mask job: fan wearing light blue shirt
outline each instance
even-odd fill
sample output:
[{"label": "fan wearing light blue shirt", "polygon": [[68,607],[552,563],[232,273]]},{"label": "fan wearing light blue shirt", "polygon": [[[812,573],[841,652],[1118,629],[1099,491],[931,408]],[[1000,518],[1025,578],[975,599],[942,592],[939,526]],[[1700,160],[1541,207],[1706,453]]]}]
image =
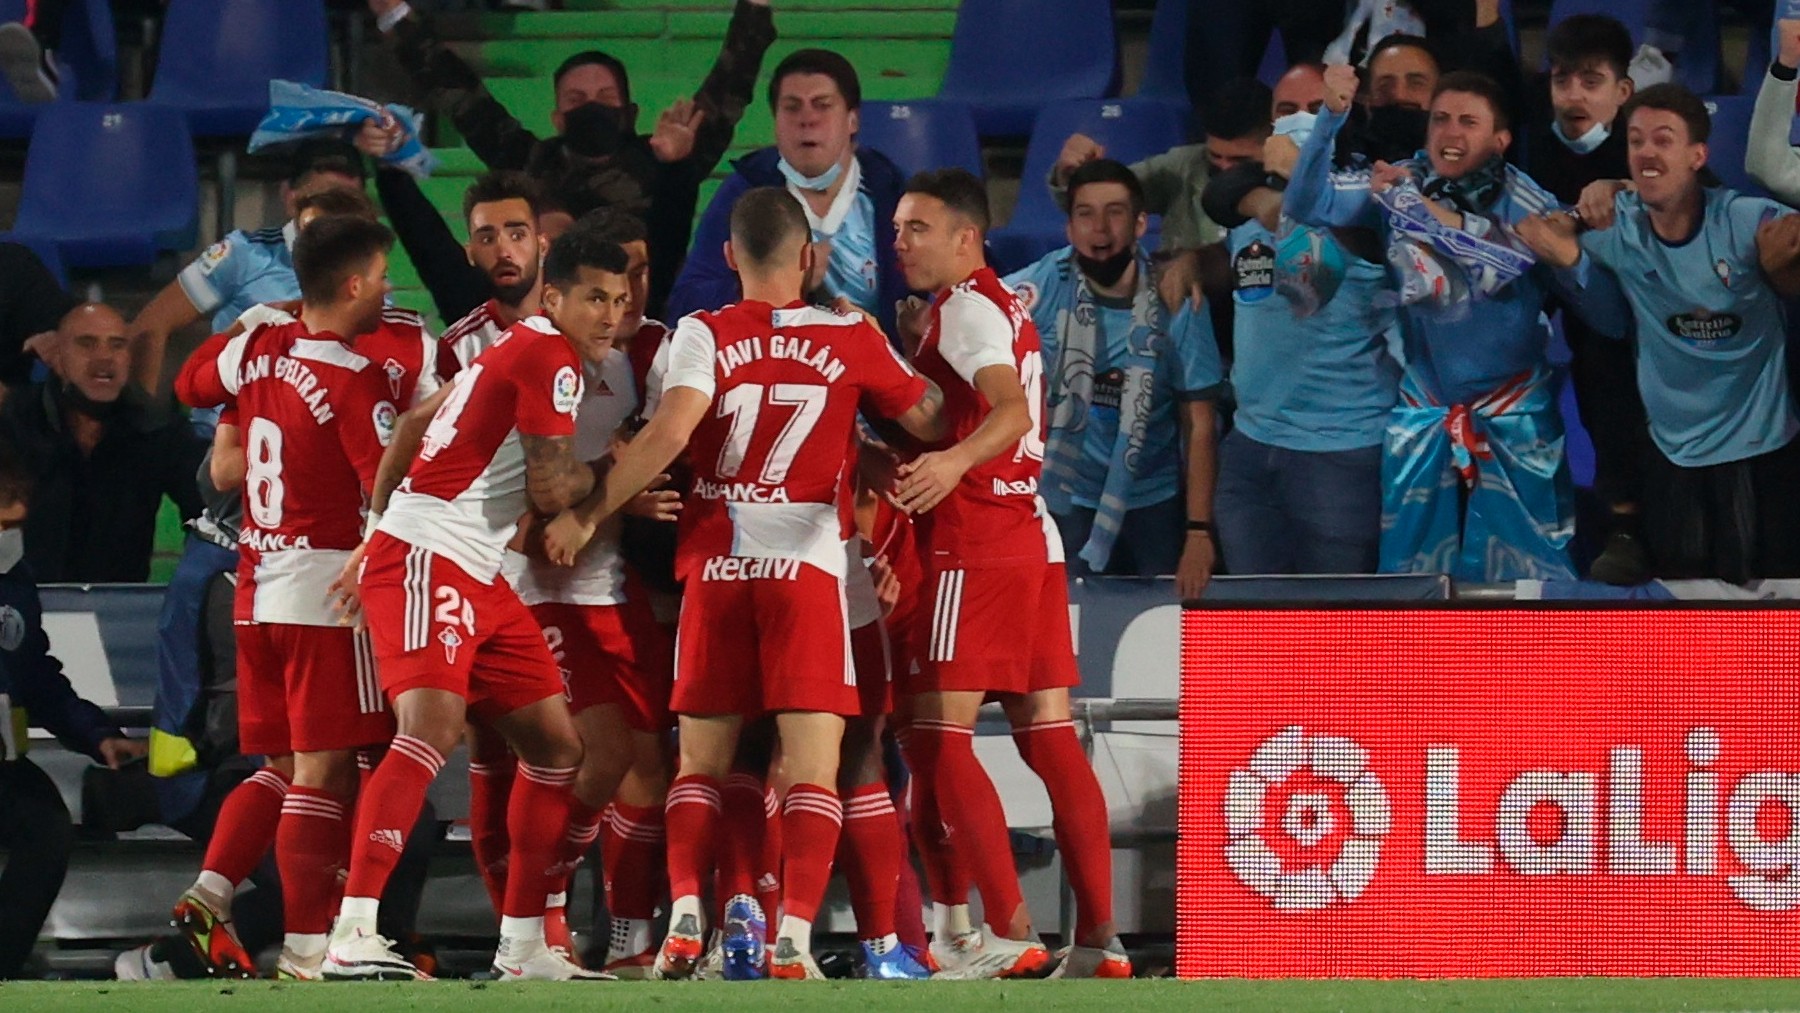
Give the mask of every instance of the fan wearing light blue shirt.
[{"label": "fan wearing light blue shirt", "polygon": [[345,141],[317,141],[300,145],[289,179],[282,186],[282,198],[288,221],[284,226],[234,231],[209,247],[151,300],[132,322],[128,331],[134,338],[134,379],[148,390],[156,390],[161,382],[162,365],[169,336],[209,315],[214,334],[228,329],[244,311],[258,304],[298,299],[300,295],[292,264],[291,246],[298,233],[297,206],[303,196],[331,189],[362,190],[365,174],[361,155]]},{"label": "fan wearing light blue shirt", "polygon": [[1049,430],[1040,490],[1061,531],[1071,572],[1177,576],[1177,591],[1184,597],[1197,597],[1209,579],[1215,557],[1212,524],[1216,461],[1214,404],[1222,383],[1222,372],[1208,312],[1192,298],[1170,308],[1162,300],[1141,241],[1147,226],[1142,186],[1126,165],[1100,158],[1082,165],[1068,180],[1069,245],[1003,280],[1019,293],[1040,334],[1046,373],[1042,381]]},{"label": "fan wearing light blue shirt", "polygon": [[1655,451],[1648,465],[1646,532],[1654,572],[1661,577],[1710,577],[1736,581],[1800,575],[1800,542],[1793,517],[1800,498],[1800,421],[1788,379],[1784,299],[1800,294],[1800,218],[1775,202],[1703,183],[1711,121],[1703,101],[1678,85],[1657,85],[1638,94],[1626,107],[1627,153],[1636,193],[1620,193],[1580,236],[1576,218],[1559,212],[1521,223],[1520,235],[1542,259],[1585,285],[1610,272],[1626,292],[1636,323],[1638,376]]}]

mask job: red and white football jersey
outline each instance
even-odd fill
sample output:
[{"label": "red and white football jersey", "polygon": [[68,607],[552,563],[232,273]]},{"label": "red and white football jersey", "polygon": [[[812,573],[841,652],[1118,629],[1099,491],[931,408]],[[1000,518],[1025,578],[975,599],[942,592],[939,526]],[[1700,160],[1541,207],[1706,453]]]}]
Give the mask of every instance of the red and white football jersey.
[{"label": "red and white football jersey", "polygon": [[1043,362],[1039,335],[1027,311],[990,268],[985,267],[933,299],[928,326],[913,362],[943,390],[948,436],[930,449],[943,449],[964,440],[983,422],[992,407],[974,385],[974,377],[982,369],[1000,364],[1017,370],[1027,398],[1033,426],[1016,447],[968,470],[955,491],[920,519],[920,536],[929,556],[946,557],[960,565],[971,563],[1012,563],[1047,559],[1046,513],[1038,496],[1045,437],[1043,418]]},{"label": "red and white football jersey", "polygon": [[500,323],[499,304],[496,299],[490,299],[446,328],[438,340],[437,363],[439,380],[446,382],[496,343],[505,329]]},{"label": "red and white football jersey", "polygon": [[382,324],[374,331],[355,339],[351,345],[358,353],[371,360],[382,375],[393,403],[404,408],[421,404],[435,394],[440,387],[438,356],[439,343],[429,331],[421,314],[394,306],[383,310]]},{"label": "red and white football jersey", "polygon": [[928,389],[925,383],[861,317],[795,303],[782,309],[748,300],[715,312],[694,313],[680,321],[667,351],[668,369],[661,388],[689,387],[705,393],[714,403],[689,440],[688,455],[696,480],[681,520],[676,573],[684,577],[714,557],[730,556],[800,560],[841,578],[846,570],[844,541],[850,532],[846,477],[859,407],[886,418],[911,410]]},{"label": "red and white football jersey", "polygon": [[404,481],[391,498],[379,528],[399,539],[449,558],[474,579],[490,583],[498,573],[518,518],[530,507],[526,489],[526,459],[520,435],[554,437],[573,436],[583,386],[581,364],[571,344],[546,318],[533,316],[506,330],[498,341],[452,380],[450,390],[427,428],[420,452]]},{"label": "red and white football jersey", "polygon": [[252,620],[262,622],[335,627],[339,618],[328,608],[329,588],[362,538],[362,511],[384,449],[391,437],[397,413],[379,368],[335,335],[310,333],[298,323],[265,325],[227,341],[215,360],[219,390],[238,413],[248,465],[243,494],[245,515],[239,541],[255,554]]},{"label": "red and white football jersey", "polygon": [[[576,605],[606,606],[623,604],[627,599],[625,566],[616,536],[593,538],[570,566],[560,566],[508,551],[503,572],[526,605],[557,603]],[[637,411],[639,401],[630,361],[624,352],[613,348],[599,364],[583,360],[583,395],[578,408],[574,448],[578,460],[591,462],[607,455],[614,432]]]}]

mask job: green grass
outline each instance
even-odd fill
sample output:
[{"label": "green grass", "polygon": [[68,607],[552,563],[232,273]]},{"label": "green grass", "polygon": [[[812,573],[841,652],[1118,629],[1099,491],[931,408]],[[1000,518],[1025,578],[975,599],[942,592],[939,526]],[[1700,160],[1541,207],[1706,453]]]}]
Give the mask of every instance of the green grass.
[{"label": "green grass", "polygon": [[1800,1009],[1800,979],[1535,979],[1531,980],[1379,981],[1203,981],[923,983],[839,982],[765,985],[617,983],[503,985],[465,982],[368,985],[285,985],[274,983],[0,983],[0,1006],[34,1013],[105,1008],[128,1009],[134,1013],[209,1013],[213,1011],[309,1011],[334,1007],[391,1011],[591,1011],[646,1007],[686,1013],[758,1013],[811,1005],[854,1006],[858,1013],[930,1009],[937,1013],[961,1010],[1083,1011],[1111,1008],[1136,1013],[1196,1009],[1280,1013],[1390,1011],[1566,1011],[1574,1013]]}]

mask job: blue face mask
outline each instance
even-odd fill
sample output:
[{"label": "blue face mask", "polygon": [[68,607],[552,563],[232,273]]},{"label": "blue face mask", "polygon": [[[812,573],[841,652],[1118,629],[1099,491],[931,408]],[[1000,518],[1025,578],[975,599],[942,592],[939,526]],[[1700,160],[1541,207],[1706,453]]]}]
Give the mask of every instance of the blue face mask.
[{"label": "blue face mask", "polygon": [[817,176],[807,177],[794,167],[783,157],[778,162],[778,169],[788,183],[799,189],[815,192],[824,192],[830,189],[841,177],[844,167],[842,161],[833,163],[830,168]]},{"label": "blue face mask", "polygon": [[1552,129],[1559,141],[1576,153],[1583,155],[1590,154],[1610,137],[1610,124],[1597,123],[1578,138],[1570,138],[1565,135],[1560,122],[1552,123]]}]

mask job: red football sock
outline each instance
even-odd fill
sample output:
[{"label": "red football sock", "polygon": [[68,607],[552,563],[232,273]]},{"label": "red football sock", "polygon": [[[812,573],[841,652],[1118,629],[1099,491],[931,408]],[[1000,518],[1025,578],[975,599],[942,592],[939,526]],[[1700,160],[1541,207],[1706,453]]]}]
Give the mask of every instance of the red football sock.
[{"label": "red football sock", "polygon": [[346,816],[347,801],[316,788],[292,786],[286,795],[276,840],[276,857],[281,880],[285,930],[297,934],[322,934],[329,931],[339,896],[339,876],[348,858],[350,846]]},{"label": "red football sock", "polygon": [[264,767],[236,786],[222,802],[203,861],[202,870],[216,873],[235,885],[243,882],[274,843],[285,797],[290,789],[290,780],[274,767]]},{"label": "red football sock", "polygon": [[666,805],[667,857],[671,898],[703,897],[703,884],[713,875],[717,850],[717,835],[720,824],[720,787],[717,779],[702,775],[686,775],[676,779],[671,787]]},{"label": "red football sock", "polygon": [[433,746],[412,736],[398,735],[370,780],[357,808],[349,874],[343,892],[349,898],[380,898],[423,806],[427,791],[443,765],[444,758]]},{"label": "red football sock", "polygon": [[507,882],[501,914],[506,917],[534,918],[543,916],[547,896],[558,889],[561,879],[559,861],[569,823],[569,806],[577,767],[550,768],[531,765],[521,761],[517,765],[517,777],[508,804],[507,825],[510,842]]},{"label": "red football sock", "polygon": [[830,878],[832,858],[836,851],[844,817],[842,803],[835,792],[816,785],[798,784],[790,788],[783,804],[781,825],[784,845],[781,904],[781,915],[809,921],[815,920]]},{"label": "red football sock", "polygon": [[558,862],[559,871],[550,894],[566,893],[570,888],[574,873],[600,834],[601,813],[571,795],[567,828],[559,851]]},{"label": "red football sock", "polygon": [[1070,720],[1038,723],[1015,730],[1014,739],[1021,756],[1045,784],[1052,804],[1054,836],[1076,903],[1076,942],[1084,941],[1094,929],[1112,921],[1112,862],[1109,819],[1104,795]]},{"label": "red football sock", "polygon": [[663,867],[665,846],[664,813],[662,807],[634,806],[616,802],[608,807],[603,825],[604,839],[602,847],[608,911],[614,918],[652,920],[666,877]]},{"label": "red football sock", "polygon": [[971,878],[966,865],[948,840],[933,792],[928,790],[917,753],[919,748],[909,730],[904,729],[898,736],[907,763],[913,774],[908,786],[908,817],[906,822],[911,841],[921,857],[931,901],[947,905],[966,905],[969,901]]},{"label": "red football sock", "polygon": [[[766,794],[762,778],[744,772],[735,772],[726,779],[721,790],[721,832],[725,843],[719,850],[715,901],[721,908],[732,897],[741,894],[757,897],[759,880],[765,868]],[[675,830],[671,821],[669,831],[672,839]]]},{"label": "red football sock", "polygon": [[844,800],[842,833],[839,846],[839,854],[848,887],[859,938],[879,938],[895,933],[895,907],[903,855],[903,844],[896,812],[885,784],[877,782],[854,788]]},{"label": "red football sock", "polygon": [[901,942],[921,953],[926,952],[927,936],[923,918],[923,898],[918,874],[912,863],[905,858],[908,841],[906,833],[901,830],[897,846],[902,856],[900,864],[896,895],[896,932]]},{"label": "red football sock", "polygon": [[[756,894],[759,903],[772,925],[783,911],[785,880],[784,862],[786,853],[784,843],[785,837],[781,802],[773,787],[766,787],[764,794],[764,815],[761,841],[762,845],[756,872]],[[835,841],[827,855],[835,854]]]},{"label": "red football sock", "polygon": [[914,721],[909,737],[916,765],[915,789],[934,799],[948,839],[953,839],[957,858],[967,866],[982,897],[985,920],[994,931],[1007,936],[1023,903],[1002,804],[987,774],[972,750],[973,729],[944,721]]},{"label": "red football sock", "polygon": [[469,766],[471,792],[469,818],[472,850],[477,867],[496,913],[503,907],[509,842],[506,826],[506,814],[518,763],[510,755],[489,763],[471,762]]}]

